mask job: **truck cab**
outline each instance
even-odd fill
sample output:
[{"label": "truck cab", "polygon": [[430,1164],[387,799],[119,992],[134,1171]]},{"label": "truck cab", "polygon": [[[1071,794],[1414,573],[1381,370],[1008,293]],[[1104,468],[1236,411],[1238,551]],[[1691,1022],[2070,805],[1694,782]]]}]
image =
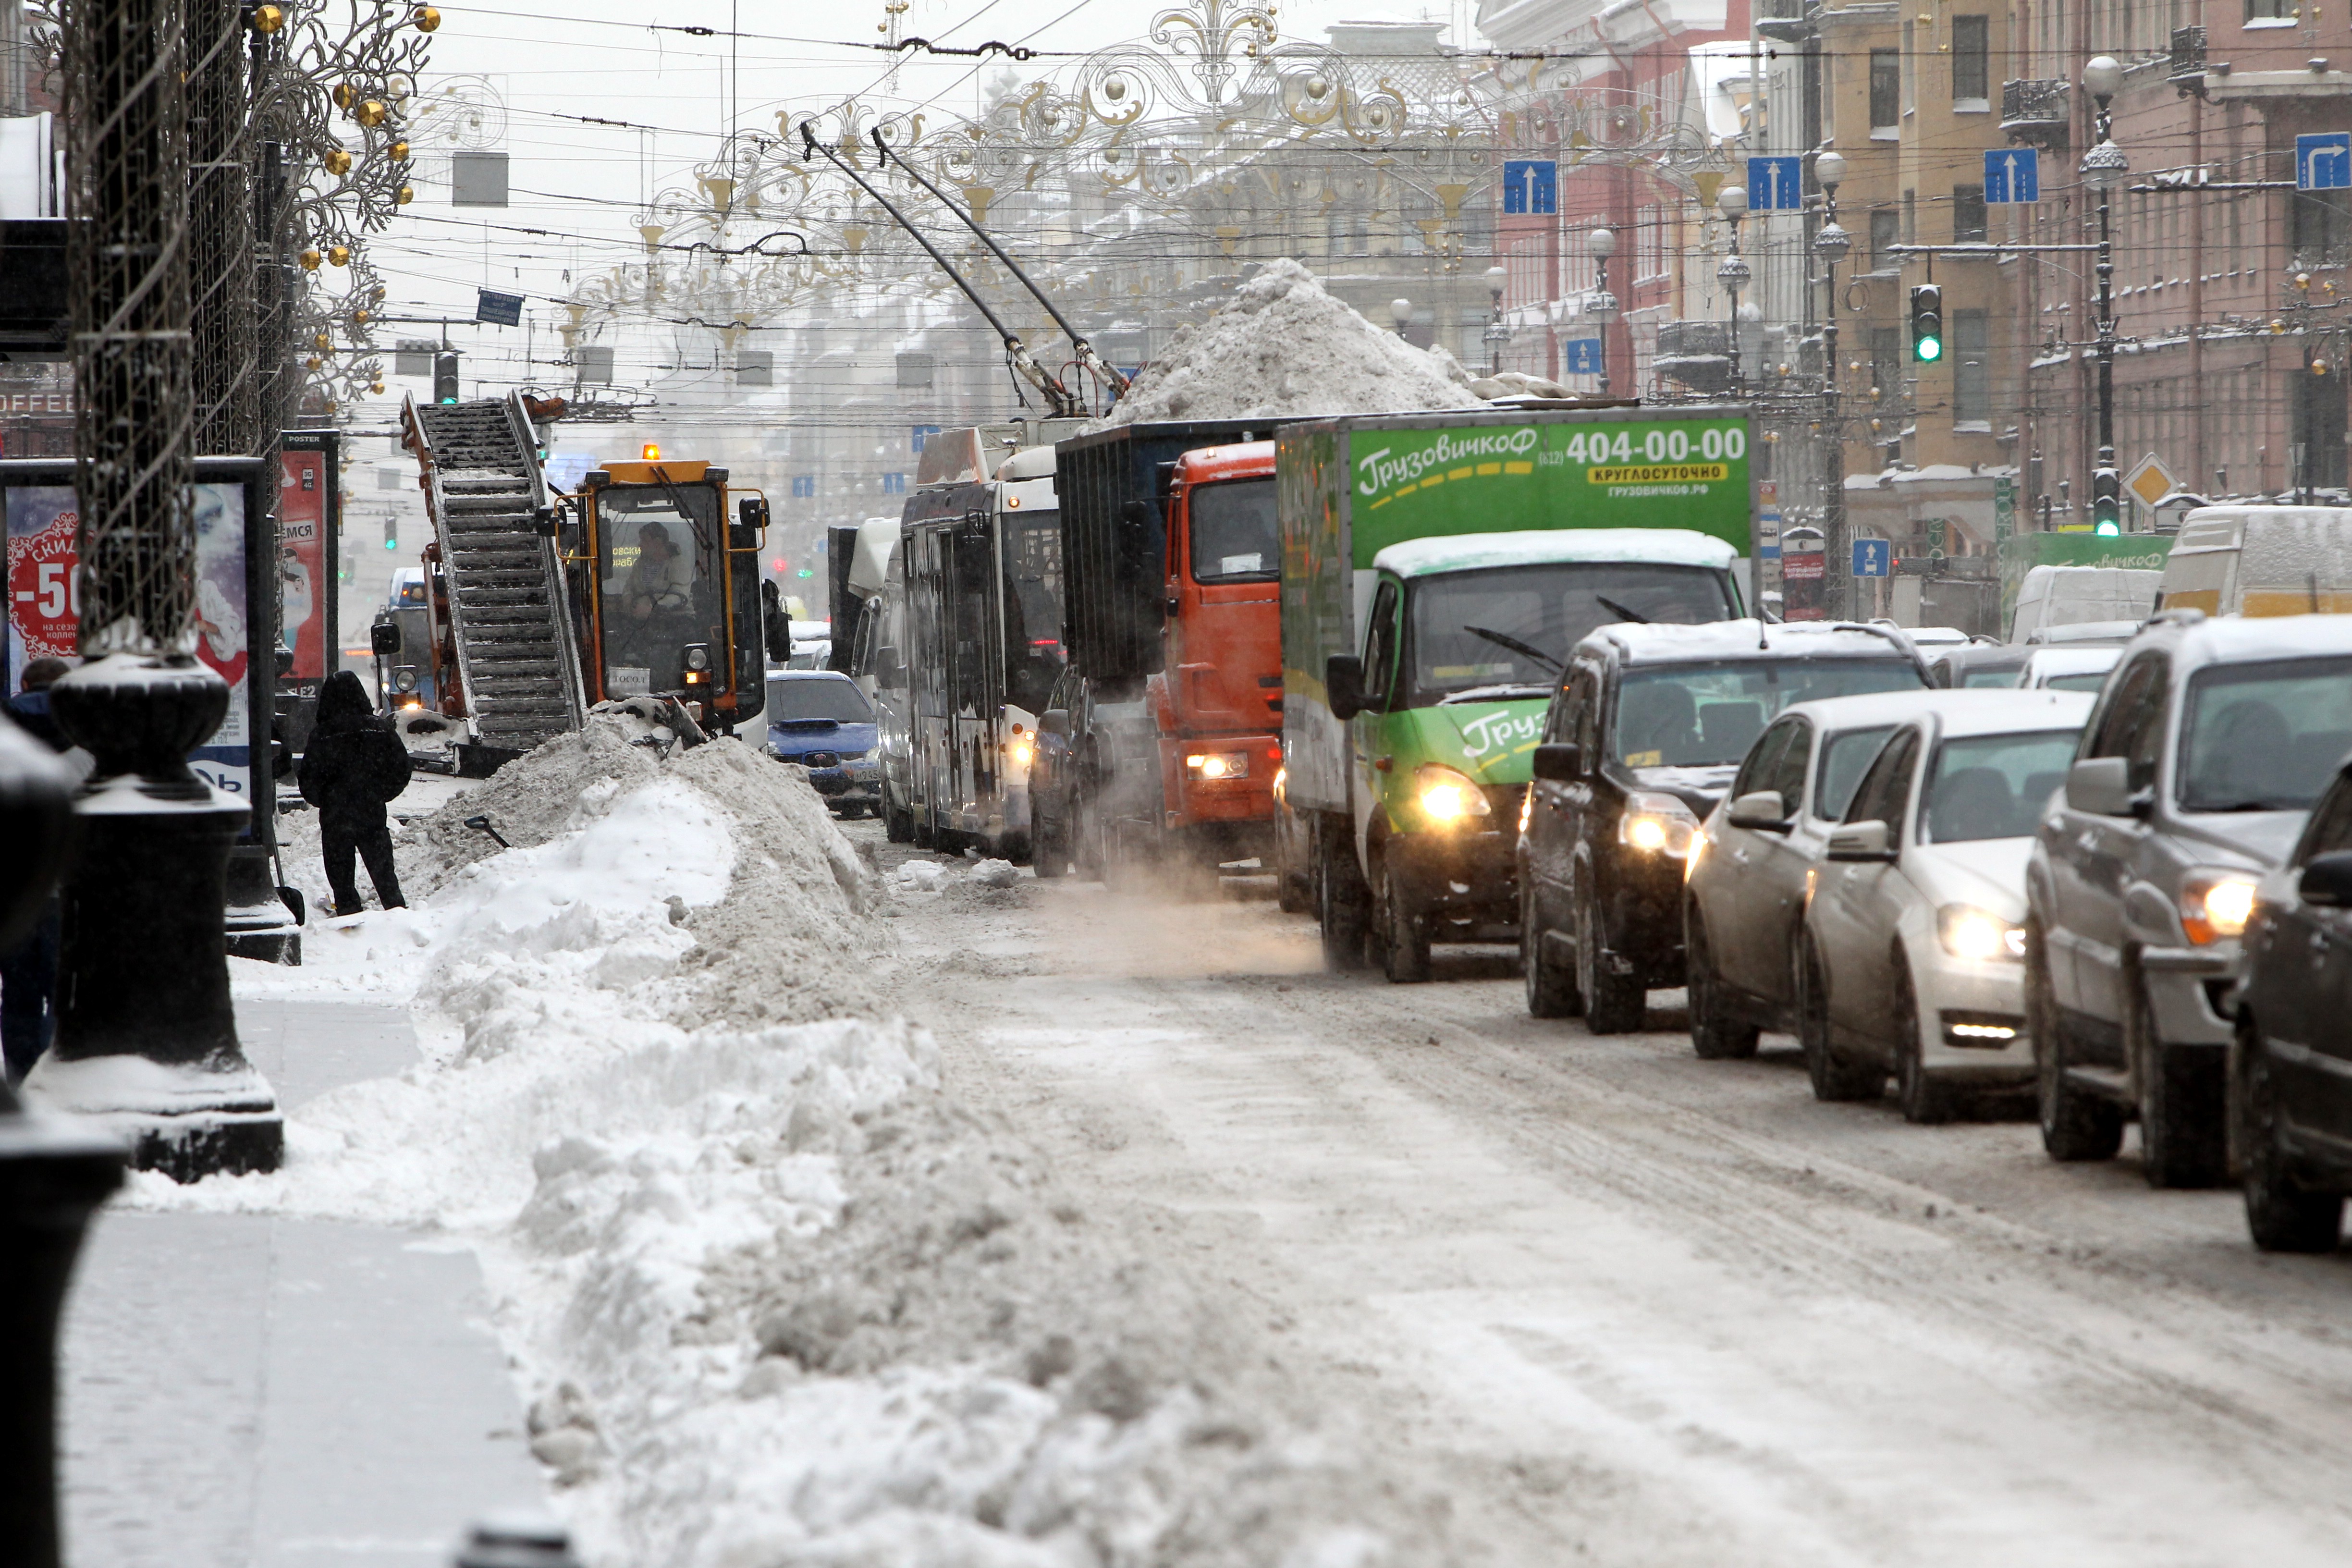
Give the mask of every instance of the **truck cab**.
[{"label": "truck cab", "polygon": [[1274,808],[1272,784],[1281,759],[1280,542],[1275,494],[1275,444],[1261,441],[1193,449],[1174,460],[1170,485],[1163,662],[1149,687],[1158,721],[1165,830],[1197,851],[1191,858],[1212,864],[1269,855]]}]

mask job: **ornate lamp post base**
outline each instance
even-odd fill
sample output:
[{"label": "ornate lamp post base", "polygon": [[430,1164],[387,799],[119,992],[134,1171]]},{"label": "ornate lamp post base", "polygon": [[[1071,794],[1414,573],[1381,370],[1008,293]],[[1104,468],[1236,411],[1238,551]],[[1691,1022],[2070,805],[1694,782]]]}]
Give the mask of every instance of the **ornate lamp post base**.
[{"label": "ornate lamp post base", "polygon": [[229,697],[225,682],[193,659],[119,653],[94,659],[52,687],[52,708],[63,730],[98,759],[75,806],[82,836],[77,865],[64,886],[58,1031],[53,1045],[26,1080],[26,1090],[43,1103],[97,1122],[131,1144],[133,1164],[187,1183],[210,1173],[275,1170],[282,1157],[283,1126],[269,1087],[239,1049],[226,971],[223,897],[227,854],[247,811],[194,776],[185,755],[217,728]]}]

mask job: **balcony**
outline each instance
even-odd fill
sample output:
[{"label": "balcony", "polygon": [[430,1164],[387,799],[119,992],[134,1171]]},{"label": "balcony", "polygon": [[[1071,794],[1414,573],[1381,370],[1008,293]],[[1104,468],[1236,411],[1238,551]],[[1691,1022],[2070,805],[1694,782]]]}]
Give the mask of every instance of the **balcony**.
[{"label": "balcony", "polygon": [[2168,79],[2184,95],[2192,92],[2202,93],[2206,72],[2206,28],[2200,24],[2177,27],[2171,32]]},{"label": "balcony", "polygon": [[1756,0],[1755,30],[1762,37],[1783,43],[1800,43],[1813,37],[1818,28],[1807,14],[1807,0]]},{"label": "balcony", "polygon": [[2050,151],[2064,147],[2068,139],[2069,83],[2065,79],[2014,79],[2003,82],[2001,130],[2012,142],[2029,143]]},{"label": "balcony", "polygon": [[1652,366],[1658,374],[1667,376],[1699,394],[1717,394],[1728,387],[1730,335],[1728,322],[1711,321],[1678,321],[1660,324]]}]

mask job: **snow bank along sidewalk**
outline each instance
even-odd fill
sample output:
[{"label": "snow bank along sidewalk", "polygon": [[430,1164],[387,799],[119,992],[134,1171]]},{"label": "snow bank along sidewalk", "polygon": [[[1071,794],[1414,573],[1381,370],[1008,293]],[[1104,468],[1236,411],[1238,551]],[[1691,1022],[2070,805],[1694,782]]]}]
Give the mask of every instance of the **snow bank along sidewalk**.
[{"label": "snow bank along sidewalk", "polygon": [[[743,1568],[777,1563],[1363,1565],[1441,1560],[1437,1518],[1299,1409],[1280,1371],[1233,1317],[1077,1205],[1015,1139],[943,1096],[929,1037],[877,1013],[865,975],[889,941],[877,912],[918,890],[887,886],[844,840],[802,773],[726,740],[662,759],[604,720],[548,743],[402,837],[400,874],[416,907],[312,925],[302,970],[239,965],[240,994],[372,995],[412,1004],[427,1060],[413,1071],[332,1091],[291,1114],[282,1171],[183,1187],[137,1178],[131,1205],[361,1219],[447,1232],[475,1247],[529,1408],[533,1447],[593,1563]],[[512,849],[462,823],[486,815]]]}]

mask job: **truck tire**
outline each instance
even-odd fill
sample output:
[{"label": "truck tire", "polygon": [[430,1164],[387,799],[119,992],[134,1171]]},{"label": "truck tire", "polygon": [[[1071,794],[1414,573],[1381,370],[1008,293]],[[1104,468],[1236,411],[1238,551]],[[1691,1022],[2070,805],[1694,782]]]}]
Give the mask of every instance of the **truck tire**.
[{"label": "truck tire", "polygon": [[1340,973],[1360,970],[1365,963],[1366,891],[1350,837],[1324,833],[1317,847],[1319,861],[1318,917],[1326,967]]},{"label": "truck tire", "polygon": [[1539,921],[1530,879],[1523,878],[1520,897],[1519,919],[1522,969],[1529,1016],[1545,1019],[1572,1016],[1581,1012],[1583,1005],[1572,970],[1545,957],[1544,931]]},{"label": "truck tire", "polygon": [[1826,973],[1809,931],[1801,941],[1797,1009],[1801,1047],[1815,1098],[1825,1102],[1871,1101],[1883,1097],[1886,1074],[1877,1062],[1859,1063],[1837,1052],[1832,1045]]},{"label": "truck tire", "polygon": [[1078,873],[1091,880],[1103,880],[1103,850],[1091,804],[1082,792],[1074,790],[1070,796],[1070,821],[1069,829],[1071,858]]},{"label": "truck tire", "polygon": [[[1639,1031],[1645,1020],[1646,990],[1638,976],[1612,973],[1601,957],[1605,946],[1605,922],[1589,885],[1579,887],[1577,935],[1579,990],[1584,1000],[1586,1026],[1595,1036]],[[1590,874],[1580,880],[1589,884]]]},{"label": "truck tire", "polygon": [[1032,860],[1034,874],[1040,879],[1059,879],[1069,869],[1069,857],[1064,843],[1064,834],[1056,827],[1052,819],[1040,811],[1034,814]]},{"label": "truck tire", "polygon": [[2037,1113],[2045,1151],[2052,1159],[2068,1163],[2112,1159],[2122,1142],[2123,1118],[2120,1107],[2070,1084],[2065,1078],[2066,1052],[2049,973],[2046,941],[2037,922],[2029,920],[2026,928],[2024,992],[2036,1071]]},{"label": "truck tire", "polygon": [[1431,944],[1425,921],[1412,911],[1410,900],[1395,871],[1383,863],[1381,873],[1381,894],[1378,901],[1379,928],[1384,975],[1393,984],[1423,984],[1431,978]]},{"label": "truck tire", "polygon": [[2168,1047],[2157,1036],[2143,982],[2134,973],[2126,995],[2126,1042],[2137,1069],[2143,1173],[2151,1186],[2161,1188],[2207,1188],[2223,1182],[2227,1174],[2226,1066],[2221,1051]]},{"label": "truck tire", "polygon": [[893,843],[909,843],[914,836],[911,814],[892,805],[886,788],[880,813],[884,818],[887,841]]},{"label": "truck tire", "polygon": [[1728,1013],[1702,917],[1695,905],[1686,907],[1685,928],[1688,1011],[1695,1054],[1702,1059],[1745,1059],[1756,1056],[1761,1029]]},{"label": "truck tire", "polygon": [[2242,1017],[2239,1028],[2242,1070],[2239,1108],[2245,1209],[2252,1239],[2261,1250],[2302,1253],[2330,1253],[2337,1247],[2342,1233],[2344,1199],[2340,1194],[2310,1192],[2294,1180],[2280,1140],[2280,1112],[2275,1078],[2258,1030],[2250,1017]]}]

